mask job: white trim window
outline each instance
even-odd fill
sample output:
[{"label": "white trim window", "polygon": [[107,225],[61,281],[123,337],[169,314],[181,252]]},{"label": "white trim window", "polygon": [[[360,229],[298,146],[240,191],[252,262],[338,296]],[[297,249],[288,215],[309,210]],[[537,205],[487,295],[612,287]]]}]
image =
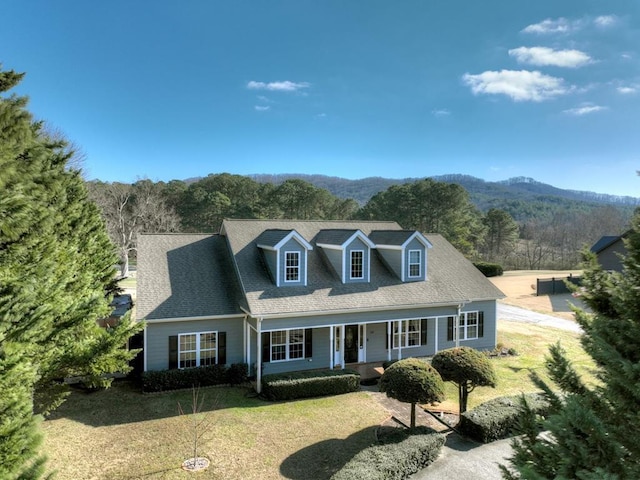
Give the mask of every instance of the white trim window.
[{"label": "white trim window", "polygon": [[462,312],[459,317],[458,332],[459,336],[458,337],[460,341],[478,339],[479,319],[479,315],[477,311],[472,312]]},{"label": "white trim window", "polygon": [[[409,319],[411,320],[393,321],[393,349],[421,346],[421,341],[422,337],[421,332],[422,319]],[[402,321],[402,328],[400,332],[400,324]]]},{"label": "white trim window", "polygon": [[179,368],[188,368],[213,365],[217,363],[217,332],[197,332],[197,333],[178,334],[178,364]]},{"label": "white trim window", "polygon": [[364,279],[364,250],[351,250],[350,255],[350,279]]},{"label": "white trim window", "polygon": [[422,255],[420,250],[409,250],[408,255],[408,278],[417,278],[421,276],[421,266],[422,262],[421,259]]},{"label": "white trim window", "polygon": [[285,282],[296,282],[300,281],[300,252],[296,251],[286,251],[285,254]]},{"label": "white trim window", "polygon": [[271,337],[270,342],[270,362],[288,361],[302,359],[305,357],[305,329],[293,329],[291,330],[283,330],[270,332]]}]

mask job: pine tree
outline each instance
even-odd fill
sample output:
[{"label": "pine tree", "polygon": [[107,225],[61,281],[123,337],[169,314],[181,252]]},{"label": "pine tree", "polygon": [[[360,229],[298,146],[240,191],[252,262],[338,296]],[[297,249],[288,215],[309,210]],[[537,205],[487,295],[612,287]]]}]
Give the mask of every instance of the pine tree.
[{"label": "pine tree", "polygon": [[[44,470],[43,459],[38,456],[39,434],[36,411],[47,413],[62,402],[67,392],[61,378],[80,375],[90,386],[107,386],[110,382],[103,374],[127,370],[132,353],[122,348],[126,341],[139,327],[128,320],[109,331],[99,328],[95,319],[108,315],[109,308],[104,289],[114,277],[116,258],[97,207],[90,203],[80,173],[67,167],[72,154],[62,141],[50,139],[26,109],[27,98],[11,95],[0,97],[0,386],[2,393],[0,400],[0,478],[38,478]],[[0,69],[0,94],[18,84],[23,75]]]},{"label": "pine tree", "polygon": [[[551,401],[554,413],[542,422],[537,422],[531,411],[525,407],[522,423],[523,437],[514,441],[514,456],[510,458],[512,470],[503,467],[504,478],[544,479],[550,478],[609,479],[640,479],[640,443],[636,434],[640,428],[640,213],[636,213],[625,241],[628,252],[624,260],[623,273],[612,273],[601,270],[593,253],[585,252],[586,270],[583,278],[584,300],[593,313],[576,310],[576,318],[584,331],[581,342],[585,350],[593,359],[597,367],[596,374],[599,383],[594,386],[584,383],[559,345],[552,346],[548,360],[548,370],[551,378],[560,389],[560,393],[555,392],[538,377],[533,378]],[[546,431],[540,436],[538,426]]]}]

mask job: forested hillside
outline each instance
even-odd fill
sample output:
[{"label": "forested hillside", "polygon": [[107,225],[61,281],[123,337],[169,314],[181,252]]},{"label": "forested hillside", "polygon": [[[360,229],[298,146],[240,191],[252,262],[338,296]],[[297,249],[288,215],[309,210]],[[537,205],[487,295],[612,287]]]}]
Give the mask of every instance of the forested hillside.
[{"label": "forested hillside", "polygon": [[564,191],[527,179],[515,179],[509,182],[493,183],[466,176],[450,176],[444,177],[402,181],[377,178],[353,181],[320,176],[241,176],[224,173],[186,181],[154,182],[142,179],[134,184],[87,182],[91,197],[101,208],[113,242],[117,245],[123,272],[127,272],[127,260],[135,255],[137,234],[141,232],[218,232],[224,218],[328,220],[366,219],[395,221],[404,228],[430,233],[440,233],[471,260],[497,262],[508,268],[573,268],[577,266],[581,247],[594,244],[602,235],[620,235],[628,226],[636,199],[619,200],[613,197],[586,197],[582,201],[577,193]]}]

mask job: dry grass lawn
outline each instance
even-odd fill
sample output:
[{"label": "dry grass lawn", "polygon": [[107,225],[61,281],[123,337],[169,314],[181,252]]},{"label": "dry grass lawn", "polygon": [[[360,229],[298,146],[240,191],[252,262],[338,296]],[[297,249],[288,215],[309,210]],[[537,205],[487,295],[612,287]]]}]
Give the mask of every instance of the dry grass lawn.
[{"label": "dry grass lawn", "polygon": [[[194,474],[179,469],[183,460],[192,456],[186,428],[187,419],[178,415],[178,401],[187,409],[192,392],[187,391],[142,395],[125,382],[104,391],[92,393],[76,392],[42,425],[45,432],[44,451],[49,459],[48,468],[58,471],[59,480],[94,479],[179,479],[197,477],[203,479],[327,479],[358,452],[375,442],[375,429],[389,416],[372,395],[364,392],[325,398],[279,403],[267,402],[251,396],[246,388],[204,388],[205,402],[213,427],[202,444],[201,454],[212,460],[210,470]],[[514,322],[502,322],[497,339],[505,346],[515,348],[519,356],[493,359],[499,380],[498,388],[477,388],[468,399],[470,408],[493,397],[535,390],[527,375],[532,370],[544,374],[544,359],[550,343],[560,341],[581,372],[589,376],[592,363],[580,347],[577,336],[568,332]],[[492,281],[507,295],[506,302],[543,312],[570,317],[568,306],[563,312],[557,299],[536,296],[530,285],[548,272],[519,275],[508,272]],[[444,409],[457,410],[457,391],[449,384]],[[549,276],[559,276],[566,272],[551,272]],[[210,410],[216,402],[219,408]]]}]

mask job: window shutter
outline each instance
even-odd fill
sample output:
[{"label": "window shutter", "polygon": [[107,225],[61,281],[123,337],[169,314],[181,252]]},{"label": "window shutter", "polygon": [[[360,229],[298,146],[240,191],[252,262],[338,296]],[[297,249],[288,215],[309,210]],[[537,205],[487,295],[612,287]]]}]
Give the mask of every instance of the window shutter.
[{"label": "window shutter", "polygon": [[[389,350],[389,333],[387,329],[385,329],[385,349]],[[392,331],[393,333],[393,328]]]},{"label": "window shutter", "polygon": [[483,337],[484,335],[484,313],[485,312],[482,311],[478,312],[478,337]]},{"label": "window shutter", "polygon": [[423,346],[427,345],[427,334],[428,320],[426,319],[421,319],[421,327],[420,325],[421,331],[421,346]]},{"label": "window shutter", "polygon": [[270,362],[270,352],[271,348],[270,343],[270,333],[268,332],[263,332],[262,335],[262,362]]},{"label": "window shutter", "polygon": [[454,339],[454,323],[455,317],[447,317],[447,341],[453,341]]},{"label": "window shutter", "polygon": [[168,368],[171,369],[178,369],[178,336],[168,336],[169,343]]},{"label": "window shutter", "polygon": [[223,365],[227,364],[226,357],[226,332],[218,332],[217,336],[218,358],[218,364]]},{"label": "window shutter", "polygon": [[312,329],[305,329],[305,358],[310,358],[313,356],[312,349]]}]

